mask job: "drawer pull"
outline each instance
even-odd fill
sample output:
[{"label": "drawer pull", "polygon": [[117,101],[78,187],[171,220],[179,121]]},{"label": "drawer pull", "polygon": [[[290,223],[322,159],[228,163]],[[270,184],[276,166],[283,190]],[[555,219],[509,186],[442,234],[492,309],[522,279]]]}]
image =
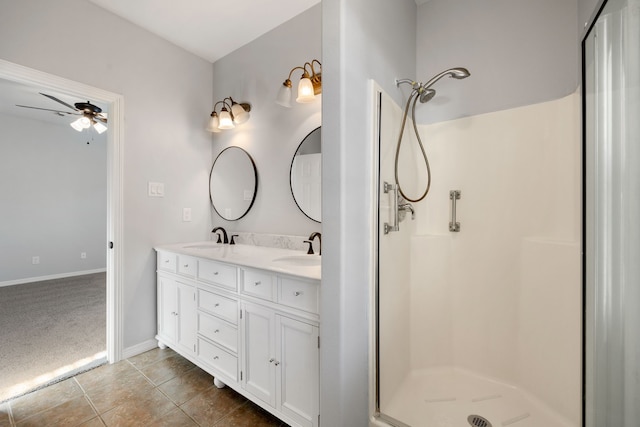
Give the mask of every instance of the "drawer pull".
[{"label": "drawer pull", "polygon": [[219,329],[217,329],[213,332],[215,333],[219,333]]},{"label": "drawer pull", "polygon": [[189,265],[188,264],[184,264],[184,268],[188,268]]},{"label": "drawer pull", "polygon": [[279,361],[275,361],[275,366],[279,366],[280,362]]},{"label": "drawer pull", "polygon": [[296,291],[295,293],[294,291],[294,296],[299,296],[303,294],[304,293],[300,291]]},{"label": "drawer pull", "polygon": [[170,262],[169,259],[167,259],[163,262],[168,263]]},{"label": "drawer pull", "polygon": [[213,358],[214,360],[218,360],[220,358],[218,356],[214,356]]},{"label": "drawer pull", "polygon": [[257,281],[256,283],[255,281],[255,286],[259,286],[261,283],[261,281]]},{"label": "drawer pull", "polygon": [[217,275],[220,273],[217,271],[212,274]]},{"label": "drawer pull", "polygon": [[215,303],[214,306],[214,307],[218,307],[220,304],[219,303]]},{"label": "drawer pull", "polygon": [[269,360],[269,363],[273,363],[275,360],[276,359],[272,358]]}]

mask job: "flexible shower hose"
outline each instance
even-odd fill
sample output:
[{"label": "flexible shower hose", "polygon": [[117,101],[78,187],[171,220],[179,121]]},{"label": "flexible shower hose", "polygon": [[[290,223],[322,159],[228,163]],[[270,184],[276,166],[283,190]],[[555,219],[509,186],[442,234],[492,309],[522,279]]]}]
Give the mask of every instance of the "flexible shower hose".
[{"label": "flexible shower hose", "polygon": [[[416,123],[415,116],[415,106],[420,94],[418,90],[413,89],[406,104],[395,153],[395,181],[398,187],[399,192],[403,198],[410,202],[419,202],[425,198],[429,191],[431,183],[431,174],[429,161],[419,134]],[[427,174],[427,183],[423,194],[418,199],[413,199],[407,196],[402,189],[398,175],[398,166],[399,154],[403,135],[409,108],[413,99],[412,110],[412,118],[414,131],[425,162]]]}]

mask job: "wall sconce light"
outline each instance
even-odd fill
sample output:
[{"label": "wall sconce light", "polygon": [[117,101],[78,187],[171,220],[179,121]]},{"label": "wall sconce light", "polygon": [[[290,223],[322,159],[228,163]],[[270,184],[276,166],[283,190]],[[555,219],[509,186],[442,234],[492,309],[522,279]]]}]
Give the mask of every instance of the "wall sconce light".
[{"label": "wall sconce light", "polygon": [[[247,121],[250,116],[251,106],[247,103],[236,103],[230,96],[221,101],[217,101],[211,114],[207,130],[211,132],[220,132],[221,130],[234,129],[236,124],[241,124]],[[219,114],[217,113],[216,109],[219,104],[223,104]]]},{"label": "wall sconce light", "polygon": [[[318,60],[314,59],[310,62],[306,62],[302,67],[298,66],[293,68],[290,72],[288,77],[281,86],[276,99],[276,103],[290,109],[291,105],[292,88],[291,75],[297,69],[302,70],[302,75],[298,87],[296,102],[301,103],[308,103],[313,101],[317,95],[322,93],[321,71],[322,65]],[[316,72],[314,68],[314,62],[320,67],[320,71]]]}]

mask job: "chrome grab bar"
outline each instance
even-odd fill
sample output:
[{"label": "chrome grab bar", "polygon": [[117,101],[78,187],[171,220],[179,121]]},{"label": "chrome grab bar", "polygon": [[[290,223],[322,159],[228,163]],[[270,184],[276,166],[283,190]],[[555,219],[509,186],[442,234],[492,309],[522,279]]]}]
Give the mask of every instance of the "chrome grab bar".
[{"label": "chrome grab bar", "polygon": [[390,209],[393,216],[393,226],[386,222],[384,224],[384,234],[387,234],[392,231],[399,231],[398,218],[398,186],[395,184],[389,184],[388,182],[384,182],[383,189],[384,193],[392,192],[391,201],[391,205]]},{"label": "chrome grab bar", "polygon": [[460,232],[460,222],[457,222],[456,213],[456,201],[460,199],[461,195],[461,190],[451,190],[449,197],[451,201],[451,220],[449,223],[449,232]]}]

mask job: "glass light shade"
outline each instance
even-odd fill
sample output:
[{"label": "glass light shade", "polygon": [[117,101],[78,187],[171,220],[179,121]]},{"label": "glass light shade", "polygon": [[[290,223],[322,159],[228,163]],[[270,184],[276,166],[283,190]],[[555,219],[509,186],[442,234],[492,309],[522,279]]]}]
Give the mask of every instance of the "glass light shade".
[{"label": "glass light shade", "polygon": [[207,131],[213,132],[217,133],[221,131],[219,128],[219,119],[216,113],[213,113],[209,121],[209,123],[207,127]]},{"label": "glass light shade", "polygon": [[93,125],[94,129],[100,134],[104,133],[107,129],[107,126],[100,122],[95,122]]},{"label": "glass light shade", "polygon": [[79,119],[74,121],[70,123],[71,127],[78,131],[78,132],[82,132],[85,128],[83,121],[81,120],[85,118],[86,117],[80,117]]},{"label": "glass light shade", "polygon": [[233,129],[235,126],[231,117],[231,115],[227,109],[223,108],[220,114],[219,119],[219,124],[218,128],[221,129]]},{"label": "glass light shade", "polygon": [[291,98],[292,94],[291,87],[286,85],[287,84],[283,84],[280,88],[278,94],[277,93],[276,103],[284,107],[291,108]]},{"label": "glass light shade", "polygon": [[250,115],[240,104],[236,103],[232,105],[231,112],[233,115],[233,119],[236,124],[241,124],[245,122],[249,119]]},{"label": "glass light shade", "polygon": [[305,77],[300,80],[298,87],[298,95],[295,102],[302,103],[308,103],[314,101],[315,97],[314,91],[312,83],[310,79]]}]

